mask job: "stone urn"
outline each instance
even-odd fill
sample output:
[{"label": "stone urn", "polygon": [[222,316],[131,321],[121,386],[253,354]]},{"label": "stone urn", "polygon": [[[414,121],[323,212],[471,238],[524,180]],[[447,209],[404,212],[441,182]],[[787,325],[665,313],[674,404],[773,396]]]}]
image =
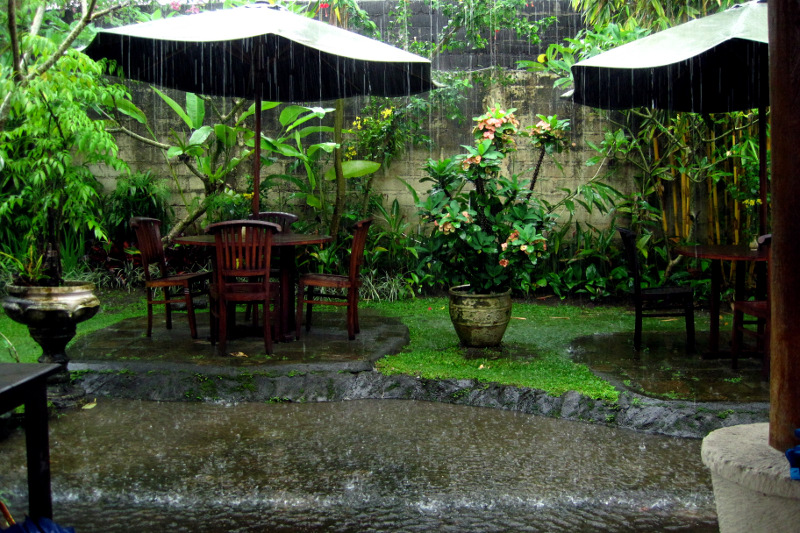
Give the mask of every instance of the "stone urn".
[{"label": "stone urn", "polygon": [[100,302],[93,292],[95,288],[94,283],[67,281],[64,286],[52,287],[7,285],[6,289],[8,296],[4,298],[2,305],[9,318],[27,326],[31,336],[43,349],[43,355],[37,360],[41,363],[57,363],[62,365],[65,371],[68,360],[65,350],[66,345],[76,335],[76,325],[93,317],[99,310]]},{"label": "stone urn", "polygon": [[469,285],[456,286],[449,290],[449,310],[452,323],[463,346],[481,348],[498,346],[501,342],[510,320],[512,304],[510,289],[504,293],[490,294],[469,294]]}]

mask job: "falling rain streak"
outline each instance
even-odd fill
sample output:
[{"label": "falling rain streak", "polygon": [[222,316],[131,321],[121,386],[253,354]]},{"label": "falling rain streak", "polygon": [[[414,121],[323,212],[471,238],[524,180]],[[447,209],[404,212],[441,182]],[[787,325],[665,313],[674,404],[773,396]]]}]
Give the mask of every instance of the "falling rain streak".
[{"label": "falling rain streak", "polygon": [[[59,522],[82,531],[129,532],[133,523],[138,530],[213,531],[323,530],[328,531],[664,531],[713,531],[717,524],[709,477],[700,462],[700,441],[670,438],[505,411],[425,402],[381,400],[302,404],[250,404],[228,405],[100,400],[96,409],[71,412],[51,422],[54,513]],[[25,494],[24,438],[21,432],[0,445],[5,462],[4,491],[18,496]],[[16,499],[10,503],[20,509],[25,503]]]}]

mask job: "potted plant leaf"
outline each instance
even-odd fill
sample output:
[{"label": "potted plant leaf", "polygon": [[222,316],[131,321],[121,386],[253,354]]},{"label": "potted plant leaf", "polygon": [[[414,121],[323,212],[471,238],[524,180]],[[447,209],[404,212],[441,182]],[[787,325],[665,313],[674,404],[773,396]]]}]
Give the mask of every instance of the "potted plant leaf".
[{"label": "potted plant leaf", "polygon": [[106,84],[102,77],[102,66],[70,46],[93,18],[94,3],[88,3],[70,33],[57,43],[38,33],[41,27],[58,21],[44,7],[12,2],[0,32],[10,44],[1,51],[3,63],[11,68],[0,69],[0,167],[0,220],[15,231],[3,245],[6,257],[14,254],[17,259],[5,263],[16,266],[3,306],[10,318],[28,325],[31,335],[44,347],[41,362],[67,363],[64,347],[75,333],[75,324],[94,315],[100,307],[91,284],[63,280],[61,252],[65,236],[88,232],[100,239],[106,238],[101,226],[100,185],[91,170],[102,166],[122,172],[126,166],[119,158],[115,140],[94,112],[98,107],[127,99],[127,92],[122,86]]},{"label": "potted plant leaf", "polygon": [[[500,343],[511,315],[511,290],[528,291],[534,287],[533,273],[537,262],[548,254],[546,234],[554,225],[554,217],[532,193],[544,152],[562,151],[567,145],[568,120],[541,116],[536,126],[522,132],[514,110],[494,107],[475,119],[474,145],[463,147],[467,152],[438,162],[429,160],[425,170],[434,185],[427,198],[416,203],[422,219],[434,225],[426,251],[432,274],[456,282],[450,289],[450,315],[462,344],[475,347],[496,346]],[[508,157],[516,151],[518,137],[528,138],[541,153],[528,181],[521,174],[508,174]]]}]

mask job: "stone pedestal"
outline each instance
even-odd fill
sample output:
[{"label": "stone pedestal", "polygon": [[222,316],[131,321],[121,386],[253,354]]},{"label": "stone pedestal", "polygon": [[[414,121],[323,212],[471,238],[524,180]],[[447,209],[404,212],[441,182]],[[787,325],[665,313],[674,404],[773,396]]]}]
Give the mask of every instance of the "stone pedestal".
[{"label": "stone pedestal", "polygon": [[764,532],[775,533],[800,531],[800,481],[791,480],[789,474],[789,464],[784,454],[769,446],[768,442],[769,424],[761,423],[723,428],[712,432],[703,440],[701,453],[703,462],[711,471],[719,524],[721,533],[745,532],[749,533]]}]

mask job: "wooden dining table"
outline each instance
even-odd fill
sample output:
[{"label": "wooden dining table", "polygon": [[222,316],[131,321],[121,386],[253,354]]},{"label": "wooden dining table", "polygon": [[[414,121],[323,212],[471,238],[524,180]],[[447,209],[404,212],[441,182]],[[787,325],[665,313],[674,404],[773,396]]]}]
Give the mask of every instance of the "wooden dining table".
[{"label": "wooden dining table", "polygon": [[[281,318],[280,323],[284,325],[284,329],[275,337],[284,342],[293,340],[294,322],[295,315],[294,310],[295,299],[294,290],[297,278],[297,270],[295,262],[297,247],[331,242],[334,238],[326,235],[308,234],[289,232],[274,233],[272,246],[282,251],[278,255],[279,263],[281,295],[280,296],[280,308]],[[213,235],[180,236],[173,239],[173,243],[192,246],[215,247],[215,239]]]},{"label": "wooden dining table", "polygon": [[[719,349],[720,328],[720,312],[722,277],[722,261],[743,262],[766,262],[768,256],[763,251],[742,245],[730,245],[699,244],[673,247],[674,252],[685,257],[711,260],[710,328],[708,357],[720,357],[727,354]],[[735,300],[745,299],[745,268],[737,268],[734,288]]]},{"label": "wooden dining table", "polygon": [[[29,516],[35,519],[43,517],[52,518],[52,505],[47,395],[47,378],[65,369],[59,364],[19,363],[0,363],[0,415],[24,404],[28,488],[29,506]],[[17,465],[5,464],[3,468],[11,468]]]}]

